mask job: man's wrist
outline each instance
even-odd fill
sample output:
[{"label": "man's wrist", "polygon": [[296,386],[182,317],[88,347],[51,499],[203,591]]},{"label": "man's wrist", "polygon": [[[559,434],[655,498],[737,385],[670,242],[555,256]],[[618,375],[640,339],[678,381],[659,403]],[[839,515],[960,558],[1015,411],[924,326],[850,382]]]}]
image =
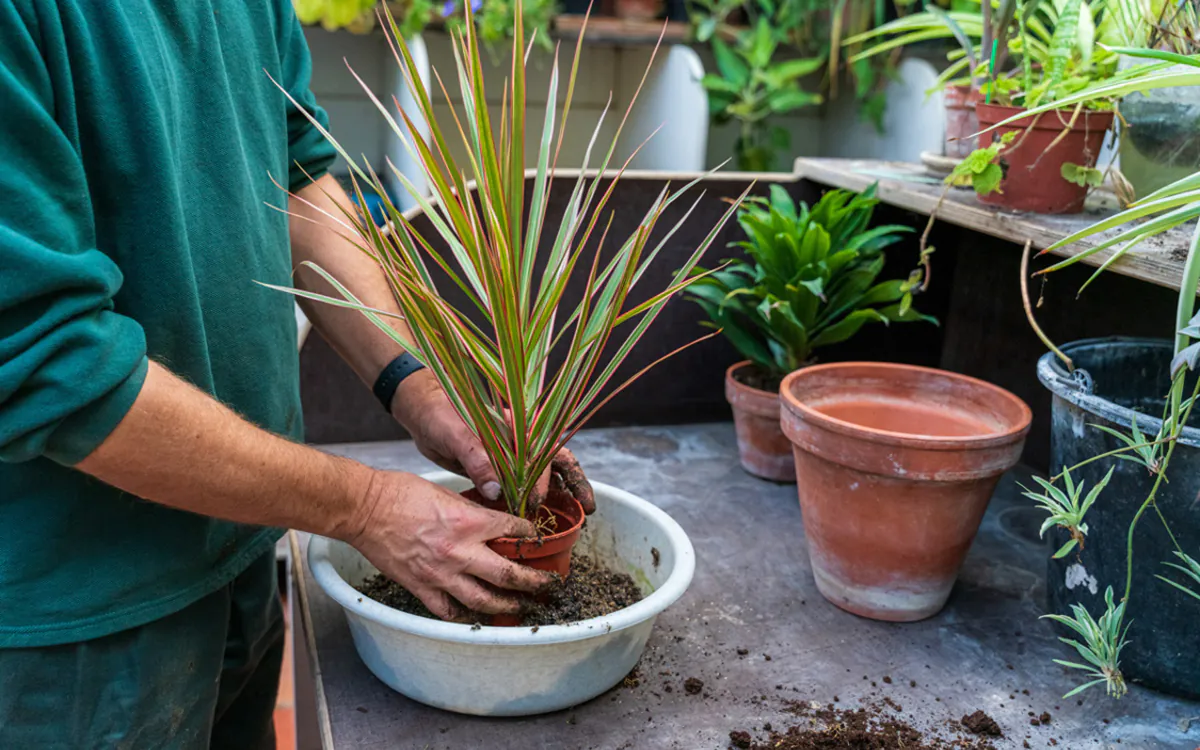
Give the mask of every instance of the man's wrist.
[{"label": "man's wrist", "polygon": [[323,535],[353,544],[358,542],[369,527],[381,497],[380,472],[356,461],[331,456],[332,464],[331,469],[334,474],[336,490],[343,500],[338,506],[341,510],[336,517],[327,519],[327,528],[319,531]]},{"label": "man's wrist", "polygon": [[401,354],[393,359],[381,370],[374,383],[372,389],[374,394],[384,408],[390,412],[395,395],[399,388],[407,379],[425,369],[425,365],[407,352]]},{"label": "man's wrist", "polygon": [[414,373],[401,383],[393,396],[389,411],[399,424],[411,435],[415,435],[421,430],[423,423],[423,413],[435,397],[442,397],[440,385],[432,373],[426,369]]}]

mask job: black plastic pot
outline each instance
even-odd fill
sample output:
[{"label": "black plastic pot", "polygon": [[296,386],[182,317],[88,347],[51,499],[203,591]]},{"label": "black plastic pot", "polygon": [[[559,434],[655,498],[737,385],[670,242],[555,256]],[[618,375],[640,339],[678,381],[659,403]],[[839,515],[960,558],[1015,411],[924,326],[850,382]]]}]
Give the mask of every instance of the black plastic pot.
[{"label": "black plastic pot", "polygon": [[[1093,425],[1103,425],[1129,434],[1135,414],[1139,430],[1152,437],[1159,431],[1163,400],[1169,389],[1172,345],[1166,340],[1112,338],[1080,340],[1061,348],[1073,361],[1079,377],[1072,377],[1053,354],[1045,354],[1038,363],[1038,378],[1052,393],[1051,468],[1054,472],[1125,445]],[[1154,577],[1162,574],[1184,583],[1182,575],[1162,563],[1178,562],[1172,554],[1175,548],[1158,516],[1151,509],[1142,515],[1135,534],[1132,590],[1127,610],[1129,643],[1122,652],[1121,667],[1127,679],[1177,695],[1200,699],[1200,602]],[[1088,530],[1083,550],[1049,562],[1047,588],[1050,611],[1069,615],[1071,604],[1082,603],[1095,618],[1104,611],[1103,594],[1110,585],[1118,601],[1125,591],[1127,528],[1151,489],[1154,477],[1138,463],[1111,458],[1092,462],[1071,474],[1091,487],[1114,467],[1112,481],[1086,516]],[[1183,549],[1195,558],[1200,551],[1200,429],[1189,425],[1172,457],[1167,478],[1157,494],[1157,503]],[[1051,549],[1057,549],[1070,538],[1064,529],[1048,532]],[[1063,658],[1079,661],[1073,652]]]}]

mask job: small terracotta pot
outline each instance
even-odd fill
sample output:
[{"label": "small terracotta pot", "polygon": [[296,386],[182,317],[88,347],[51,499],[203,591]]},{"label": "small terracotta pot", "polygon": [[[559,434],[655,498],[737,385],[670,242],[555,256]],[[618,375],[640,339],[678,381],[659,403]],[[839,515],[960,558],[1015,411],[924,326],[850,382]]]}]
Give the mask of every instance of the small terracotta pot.
[{"label": "small terracotta pot", "polygon": [[[585,518],[585,513],[580,503],[568,492],[551,492],[544,505],[556,517],[556,532],[538,539],[524,539],[501,537],[488,542],[488,547],[502,556],[536,569],[555,573],[564,579],[569,576],[572,550],[579,538]],[[507,513],[507,505],[503,500],[488,501],[474,487],[460,493],[473,502],[493,510]],[[519,626],[521,621],[520,615],[494,615],[491,624],[497,626]]]},{"label": "small terracotta pot", "polygon": [[966,86],[947,86],[943,91],[943,100],[945,111],[945,135],[944,154],[949,157],[960,158],[967,156],[977,148],[978,137],[971,137],[980,130],[975,110],[976,104],[979,100],[979,90]]},{"label": "small terracotta pot", "polygon": [[944,606],[1000,475],[1018,462],[1032,415],[1022,400],[998,387],[973,378],[928,368],[883,363],[835,363],[804,368],[787,376],[781,386],[783,430],[794,445],[799,497],[812,568],[819,591],[833,604],[861,616],[888,621],[915,621],[934,615]]},{"label": "small terracotta pot", "polygon": [[[1090,168],[1095,166],[1106,135],[1113,121],[1114,112],[1082,111],[1068,130],[1074,110],[1056,110],[1034,118],[1025,117],[980,137],[981,145],[993,138],[997,139],[1007,132],[1017,131],[1016,138],[1001,153],[999,160],[1006,173],[1000,184],[1000,191],[979,197],[981,202],[1010,209],[1047,214],[1077,213],[1082,211],[1088,188],[1065,180],[1060,172],[1064,164],[1071,163]],[[979,126],[982,130],[1022,112],[1023,108],[980,103],[975,106]]]},{"label": "small terracotta pot", "polygon": [[730,366],[726,371],[725,384],[726,397],[732,408],[741,466],[750,474],[776,482],[795,482],[795,470],[791,444],[780,427],[780,403],[778,393],[757,389],[740,382],[735,377],[736,372],[752,366],[749,361],[743,361]]},{"label": "small terracotta pot", "polygon": [[663,13],[664,0],[615,0],[615,15],[619,18],[634,21],[649,21],[657,19]]}]

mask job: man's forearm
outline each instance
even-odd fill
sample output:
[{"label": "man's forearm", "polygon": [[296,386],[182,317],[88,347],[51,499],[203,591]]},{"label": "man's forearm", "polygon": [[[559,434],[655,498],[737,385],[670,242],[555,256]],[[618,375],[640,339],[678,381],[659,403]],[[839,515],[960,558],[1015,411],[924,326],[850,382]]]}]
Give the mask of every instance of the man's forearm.
[{"label": "man's forearm", "polygon": [[249,423],[208,395],[187,384],[153,362],[135,404],[106,440],[75,468],[127,492],[164,505],[237,522],[299,529],[348,540],[359,533],[369,506],[373,471],[365,466],[284,440]]},{"label": "man's forearm", "polygon": [[75,468],[139,497],[171,507],[232,521],[305,530],[350,542],[379,569],[421,599],[434,612],[445,619],[457,615],[460,603],[479,612],[514,613],[520,603],[488,586],[534,592],[549,583],[548,575],[501,558],[485,545],[488,540],[506,536],[531,537],[537,532],[529,521],[479,507],[447,489],[406,473],[379,471],[287,441],[249,424],[212,398],[183,382],[161,366],[153,364],[132,408],[104,442]]},{"label": "man's forearm", "polygon": [[[399,314],[388,283],[379,265],[342,235],[351,233],[329,216],[344,220],[343,210],[355,210],[348,197],[334,178],[328,175],[301,190],[289,201],[292,259],[296,266],[305,261],[313,262],[329,273],[368,306]],[[299,299],[302,309],[322,335],[368,386],[372,385],[384,367],[402,352],[402,348],[357,311],[312,301]],[[300,288],[334,297],[339,294],[312,269],[298,268],[295,281]],[[409,332],[400,320],[390,318],[389,323],[406,338]]]}]

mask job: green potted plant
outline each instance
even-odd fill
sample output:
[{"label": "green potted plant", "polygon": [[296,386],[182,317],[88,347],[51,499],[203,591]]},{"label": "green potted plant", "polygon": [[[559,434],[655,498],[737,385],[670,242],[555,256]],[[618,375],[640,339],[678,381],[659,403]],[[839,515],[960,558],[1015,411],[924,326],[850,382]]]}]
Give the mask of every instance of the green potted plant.
[{"label": "green potted plant", "polygon": [[732,245],[743,249],[748,257],[735,259],[692,284],[687,294],[746,359],[727,368],[725,392],[733,410],[741,463],[749,473],[775,481],[794,481],[792,449],[779,427],[779,386],[784,375],[814,362],[817,350],[849,339],[868,323],[935,321],[912,308],[912,294],[921,284],[923,275],[919,270],[906,279],[876,282],[884,267],[884,251],[912,228],[894,225],[870,227],[875,204],[874,185],[861,195],[842,190],[828,191],[811,209],[803,201],[798,206],[781,186],[772,185],[769,198],[749,198],[737,215],[746,239]]},{"label": "green potted plant", "polygon": [[[1095,339],[1055,346],[1039,328],[1026,299],[1031,325],[1051,351],[1038,364],[1039,379],[1054,393],[1051,445],[1052,477],[1028,493],[1047,513],[1044,529],[1056,551],[1049,563],[1047,585],[1052,613],[1077,659],[1059,663],[1086,672],[1087,679],[1075,692],[1099,684],[1117,698],[1125,692],[1128,678],[1186,698],[1200,697],[1200,670],[1193,656],[1200,648],[1200,633],[1193,627],[1200,587],[1200,521],[1191,510],[1200,487],[1200,430],[1190,424],[1198,386],[1194,372],[1200,359],[1200,319],[1195,314],[1195,290],[1200,282],[1200,231],[1194,229],[1183,271],[1173,340]],[[1112,253],[1082,288],[1146,240],[1200,218],[1200,170],[1049,246],[1043,254],[1067,247],[1080,240],[1108,233],[1102,242],[1040,270],[1039,275],[1052,273],[1103,251]],[[1115,98],[1141,92],[1200,85],[1200,55],[1183,56],[1161,50],[1115,49],[1115,53],[1153,61],[1121,72],[1115,79],[1085,89],[1064,100],[1068,106],[1093,96]]]},{"label": "green potted plant", "polygon": [[957,46],[947,53],[948,64],[931,91],[942,90],[944,107],[946,112],[944,153],[948,156],[962,158],[974,150],[973,136],[979,130],[974,110],[979,91],[977,83],[970,80],[970,74],[978,69],[982,39],[989,34],[984,29],[1002,28],[1012,20],[1017,4],[1016,0],[1001,0],[997,8],[989,10],[989,17],[985,20],[981,6],[947,10],[932,2],[926,2],[924,10],[907,15],[848,38],[843,44],[848,47],[859,46],[861,50],[849,58],[852,63],[890,53],[909,45],[941,40],[952,40]]},{"label": "green potted plant", "polygon": [[[582,53],[581,33],[560,107],[548,106],[541,123],[526,122],[526,40],[521,23],[514,22],[512,76],[506,79],[500,115],[487,106],[479,32],[467,7],[465,25],[455,35],[456,78],[462,85],[462,105],[446,117],[419,85],[416,64],[395,20],[388,15],[390,38],[430,136],[421,138],[409,113],[387,106],[368,90],[371,101],[421,166],[432,197],[415,188],[410,178],[389,164],[431,229],[423,232],[396,206],[377,173],[330,140],[349,166],[359,206],[368,190],[376,195],[388,218],[385,229],[347,207],[342,217],[345,236],[382,266],[401,314],[395,316],[365,306],[332,275],[309,263],[337,292],[332,297],[293,288],[283,291],[360,312],[430,370],[467,427],[477,436],[501,484],[504,510],[533,520],[543,534],[536,540],[498,539],[490,543],[502,555],[570,575],[570,544],[591,534],[615,541],[606,563],[640,576],[645,598],[635,605],[575,624],[514,629],[445,622],[375,602],[354,589],[373,570],[354,548],[327,540],[313,540],[308,555],[317,582],[344,608],[361,657],[381,680],[418,700],[458,711],[504,715],[545,712],[590,699],[619,681],[638,659],[657,615],[685,591],[695,560],[685,534],[662,510],[628,493],[594,482],[599,507],[580,537],[581,509],[570,493],[551,491],[543,506],[529,503],[555,455],[602,405],[649,368],[615,381],[619,368],[672,297],[695,281],[694,266],[741,203],[736,199],[662,290],[646,290],[643,277],[666,243],[651,239],[661,218],[693,183],[654,199],[630,237],[612,237],[608,230],[620,175],[590,173],[591,147],[582,169],[564,178],[570,187],[566,210],[551,213],[550,198]],[[612,166],[625,115],[595,166],[603,173]],[[545,102],[557,103],[561,74],[554,58]],[[430,478],[470,496],[468,481],[445,473]],[[463,164],[447,159],[449,138],[459,138],[469,157]],[[530,174],[526,175],[526,127],[537,133]],[[581,300],[567,304],[567,283],[572,278],[583,281]],[[457,306],[444,299],[451,288],[465,300]],[[549,675],[571,684],[552,687]],[[548,551],[560,557],[547,565]]]},{"label": "green potted plant", "polygon": [[[375,28],[376,16],[375,10],[378,0],[292,0],[298,19],[306,25],[318,24],[331,31],[345,28],[353,32],[362,33]],[[410,39],[421,33],[435,15],[436,7],[434,0],[405,0],[404,4],[394,3],[392,9],[404,38]]]},{"label": "green potted plant", "polygon": [[[1117,75],[1118,55],[1099,41],[1114,33],[1116,18],[1101,2],[1094,6],[1083,0],[1064,0],[1060,3],[1031,1],[1019,7],[1012,24],[1000,31],[993,45],[993,52],[1004,45],[1020,63],[1009,70],[1001,70],[995,54],[981,65],[984,81],[975,111],[981,128],[992,135],[980,139],[980,149],[967,157],[952,178],[973,184],[982,202],[1010,209],[1049,214],[1080,212],[1089,189],[1099,185],[1103,176],[1094,168],[1113,119],[1113,99],[1096,96],[1069,107],[1063,100],[1071,94]],[[993,176],[982,180],[975,177],[986,172]]]},{"label": "green potted plant", "polygon": [[739,33],[733,46],[715,36],[711,42],[719,74],[705,74],[701,82],[708,93],[710,111],[717,124],[733,121],[739,123],[739,134],[734,148],[738,170],[754,172],[771,171],[775,152],[788,148],[790,137],[786,129],[770,125],[770,118],[820,103],[822,96],[803,90],[799,79],[822,68],[825,62],[819,58],[805,58],[777,61],[776,56],[783,33],[766,18],[761,18],[753,29]]},{"label": "green potted plant", "polygon": [[[891,58],[857,59],[847,63],[841,55],[841,39],[885,22],[889,3],[847,2],[843,0],[809,0],[805,2],[779,2],[775,0],[694,0],[688,5],[695,41],[711,45],[717,64],[717,74],[705,77],[713,118],[718,123],[736,121],[741,127],[734,153],[740,170],[759,171],[772,168],[776,154],[789,148],[789,133],[785,128],[769,124],[771,118],[836,97],[842,74],[849,76],[861,115],[882,132],[886,103],[884,88],[890,82],[894,66]],[[810,84],[811,92],[800,86],[797,77],[823,73]],[[901,13],[906,3],[893,4]]]},{"label": "green potted plant", "polygon": [[[360,34],[375,28],[379,0],[293,0],[298,19],[306,25],[319,24],[328,30],[346,29]],[[460,27],[465,17],[463,0],[405,0],[387,3],[389,12],[395,20],[403,39],[410,40],[423,32],[432,22],[440,20],[449,30]],[[499,42],[511,35],[518,4],[509,0],[470,0],[472,15],[483,41],[490,43]],[[550,50],[549,26],[557,10],[554,0],[532,0],[521,4],[524,33],[546,49]]]}]

